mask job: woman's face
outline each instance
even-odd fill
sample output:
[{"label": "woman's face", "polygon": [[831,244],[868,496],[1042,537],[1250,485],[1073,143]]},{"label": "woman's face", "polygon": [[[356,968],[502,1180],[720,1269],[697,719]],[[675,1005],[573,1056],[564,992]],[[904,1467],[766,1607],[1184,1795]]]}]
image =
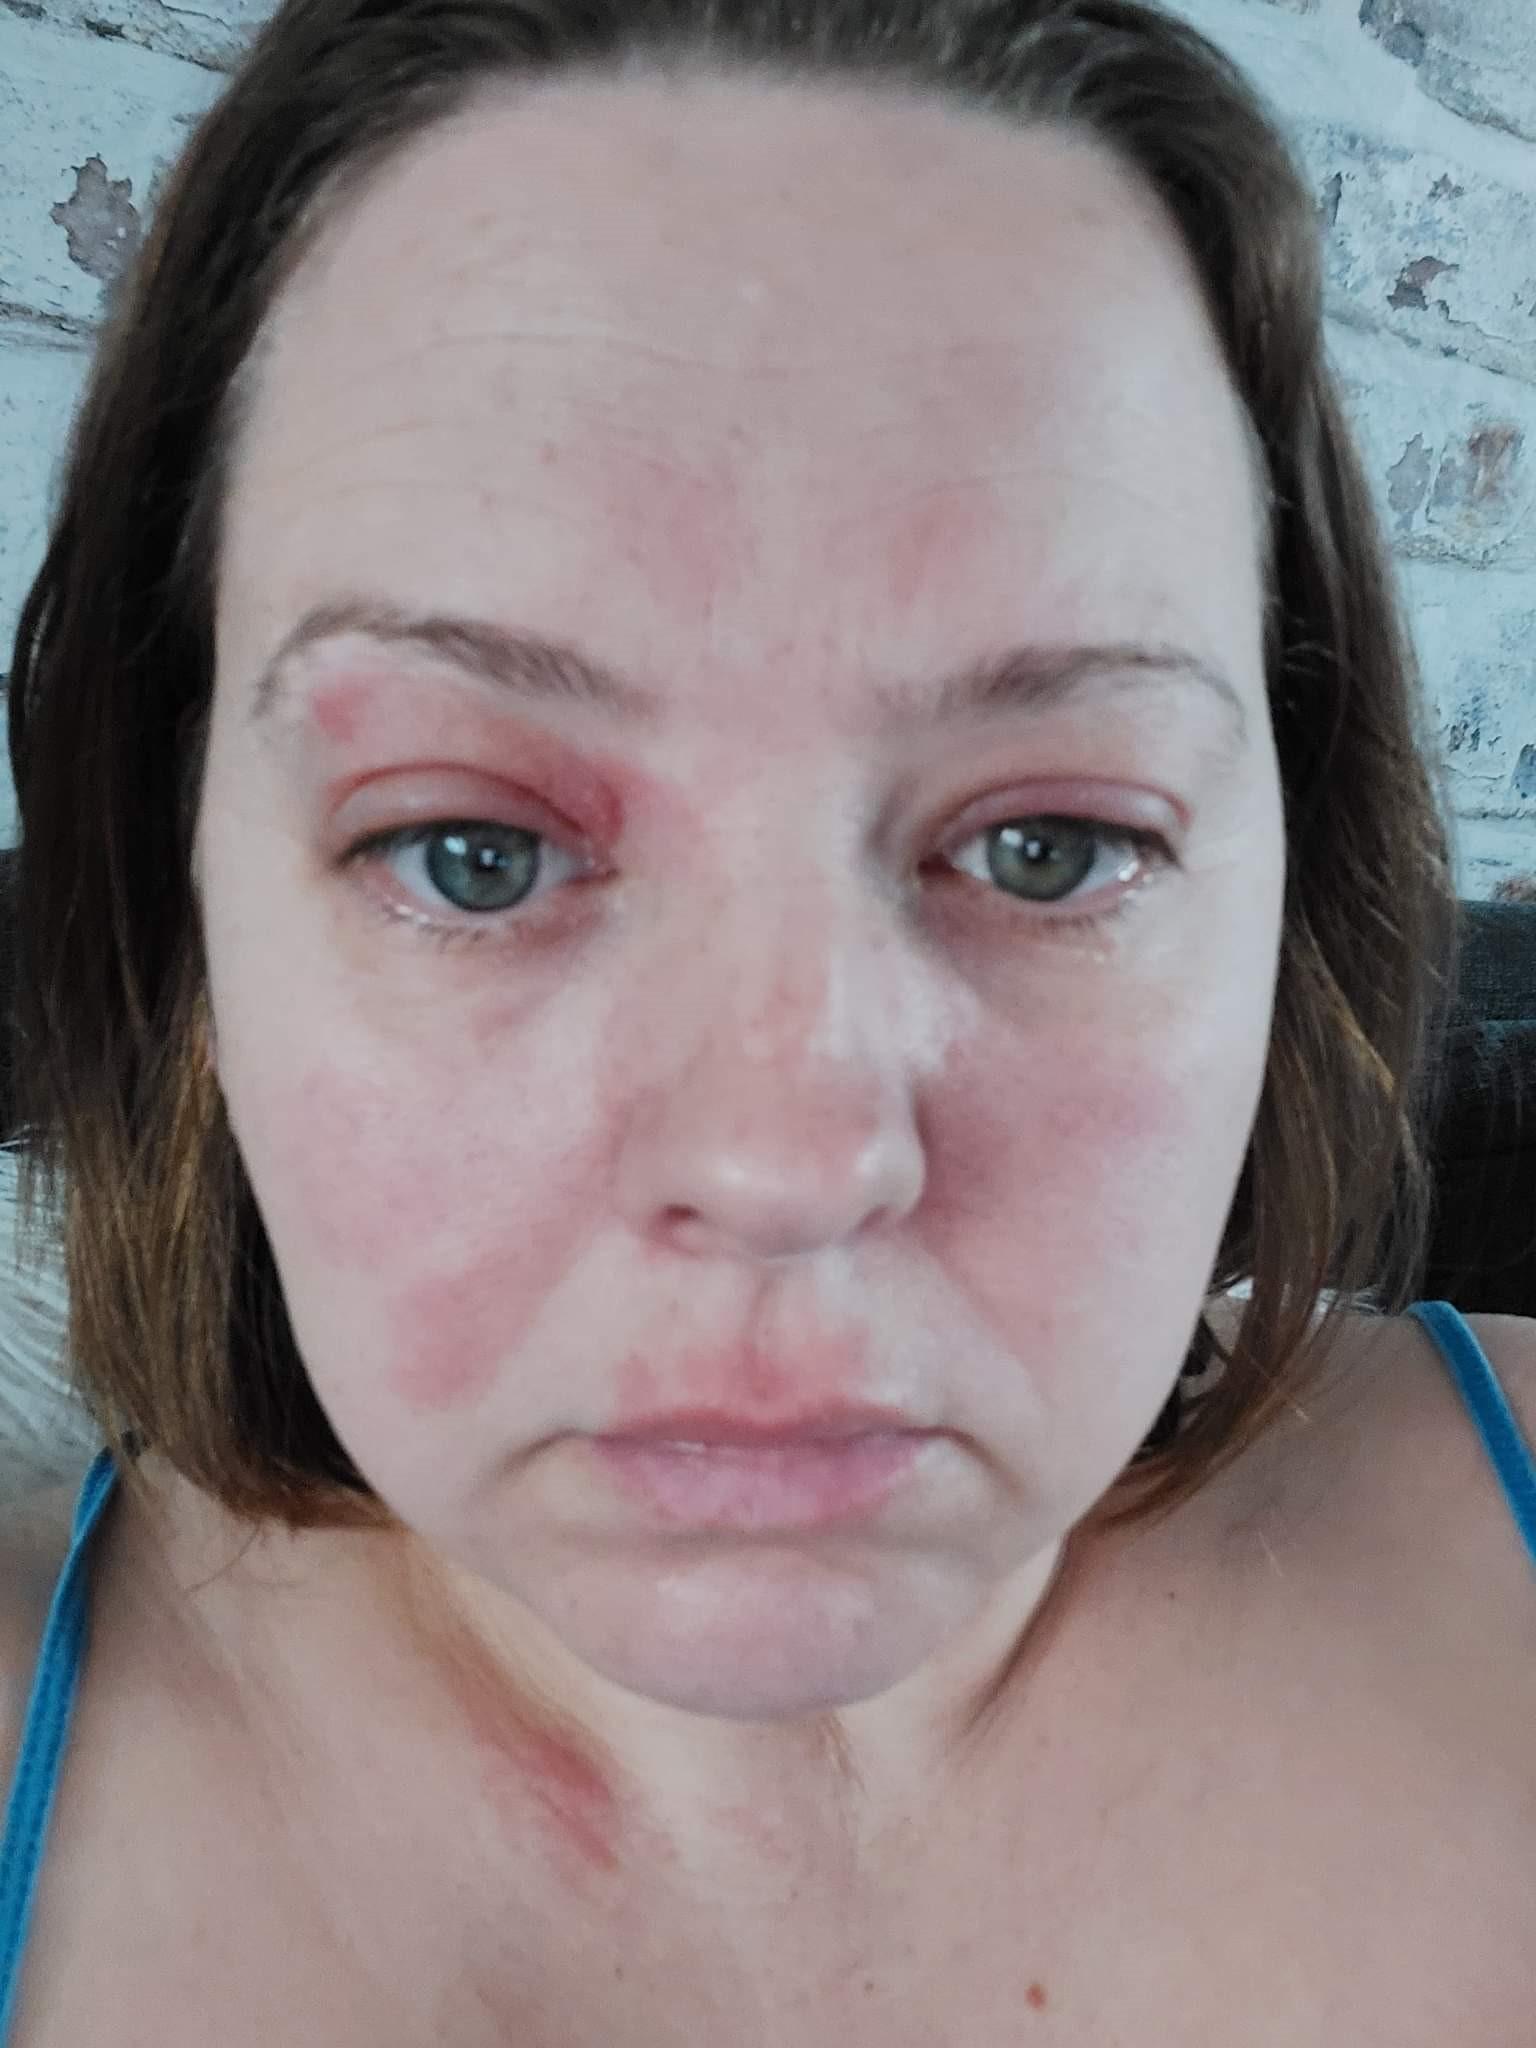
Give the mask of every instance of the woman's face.
[{"label": "woman's face", "polygon": [[[624,1687],[711,1713],[776,1716],[870,1697],[917,1670],[1056,1542],[1114,1480],[1164,1402],[1196,1320],[1258,1102],[1276,972],[1283,862],[1278,782],[1262,678],[1259,512],[1241,420],[1178,240],[1129,174],[1080,139],[834,88],[579,81],[488,104],[414,146],[323,233],[277,304],[233,470],[219,592],[217,689],[198,845],[219,1075],[317,1394],[364,1475],[427,1548]],[[753,1427],[822,1440],[732,1449]]]}]

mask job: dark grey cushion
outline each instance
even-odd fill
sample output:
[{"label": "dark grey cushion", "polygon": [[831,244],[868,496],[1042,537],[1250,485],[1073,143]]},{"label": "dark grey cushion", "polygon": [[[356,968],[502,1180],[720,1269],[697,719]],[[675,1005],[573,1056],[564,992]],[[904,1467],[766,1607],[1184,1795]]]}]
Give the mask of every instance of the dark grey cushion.
[{"label": "dark grey cushion", "polygon": [[1462,911],[1462,954],[1458,975],[1458,997],[1443,1057],[1440,1101],[1432,1150],[1436,1211],[1423,1292],[1467,1309],[1536,1316],[1536,905],[1465,904]]}]

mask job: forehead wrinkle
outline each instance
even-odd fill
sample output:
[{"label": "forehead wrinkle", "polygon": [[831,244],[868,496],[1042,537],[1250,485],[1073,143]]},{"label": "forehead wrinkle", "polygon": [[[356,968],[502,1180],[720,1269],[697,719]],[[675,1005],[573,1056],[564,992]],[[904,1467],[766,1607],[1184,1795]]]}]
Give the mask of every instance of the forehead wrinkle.
[{"label": "forehead wrinkle", "polygon": [[[433,325],[439,312],[408,291],[402,299],[398,279],[389,289],[388,305],[403,308],[403,317],[418,321],[424,313],[430,315],[429,323],[420,329],[419,338],[405,344],[398,340],[399,330],[379,337],[388,353],[370,364],[365,376],[388,375],[380,366],[390,361],[414,369],[427,347],[453,350],[452,361],[462,364],[469,360],[464,351],[482,343],[513,357],[519,348],[528,350],[537,360],[547,355],[561,365],[592,350],[595,367],[584,374],[594,377],[605,361],[615,365],[625,360],[656,365],[659,382],[670,383],[671,391],[661,390],[662,412],[658,425],[670,429],[679,424],[664,417],[669,395],[677,401],[676,410],[684,414],[689,401],[719,380],[738,383],[748,376],[759,381],[761,390],[768,390],[768,377],[780,386],[795,378],[820,374],[824,365],[844,375],[847,367],[847,352],[836,345],[835,339],[842,331],[835,320],[827,328],[808,327],[804,319],[789,319],[803,299],[796,280],[805,281],[804,250],[797,241],[794,265],[787,271],[775,261],[768,266],[775,288],[769,297],[778,307],[775,324],[769,332],[776,346],[796,349],[797,360],[764,361],[759,352],[757,359],[744,364],[731,352],[732,326],[686,327],[686,341],[679,345],[680,319],[669,315],[669,325],[650,320],[658,309],[645,300],[643,309],[651,326],[644,332],[631,331],[625,324],[634,312],[634,305],[627,296],[629,273],[620,268],[611,276],[601,262],[594,273],[590,264],[570,274],[583,291],[595,282],[606,295],[597,301],[575,299],[561,317],[537,325],[527,316],[526,303],[519,305],[520,292],[503,290],[496,300],[496,317],[488,317],[483,299],[478,305],[471,299],[457,308],[474,322],[472,330],[462,336],[442,332]],[[966,354],[982,345],[975,330],[979,315],[963,335],[903,342],[901,330],[887,327],[883,333],[881,354],[895,367],[908,362],[925,369],[931,362],[937,371],[946,371],[956,358],[956,350]],[[296,329],[308,335],[307,316],[315,313],[334,336],[339,329],[344,339],[349,319],[355,329],[359,311],[346,292],[337,289],[341,281],[322,264],[313,272],[309,281],[314,288],[302,310],[295,300]],[[531,230],[534,239],[510,253],[519,255],[518,275],[533,300],[549,293],[551,286],[567,298],[567,268],[564,257],[552,266],[536,240],[544,231],[536,221]],[[1114,178],[1104,192],[1105,202],[1113,198],[1103,221],[1116,248],[1123,241],[1121,211],[1126,202],[1134,202],[1137,212],[1152,205],[1147,195],[1139,190],[1134,180],[1124,181]],[[332,243],[331,257],[348,255],[355,266],[359,246],[378,248],[380,233],[388,229],[389,223],[375,218],[372,229],[366,227],[361,245],[351,242],[352,233],[360,225],[358,212],[344,213],[331,223],[339,239]],[[862,328],[853,336],[866,372],[873,360],[876,368],[863,379],[863,389],[883,381],[878,374],[878,361],[869,355],[873,337]],[[891,401],[893,408],[892,425],[897,425],[897,411],[902,419],[910,418],[913,393],[905,389],[901,377],[888,380],[897,386]],[[628,440],[633,426],[633,404],[617,397],[604,401],[612,407],[613,419],[608,423],[624,426]],[[729,357],[720,363],[712,352],[701,355],[695,337],[697,333],[722,335]],[[685,197],[698,186],[697,171],[701,164],[706,170],[713,161],[706,153],[683,167],[690,173],[682,188]],[[394,431],[404,438],[424,429],[430,432],[437,422],[418,421],[399,423]],[[305,386],[311,407],[323,414],[323,407],[302,365],[298,365],[300,385]],[[943,175],[954,183],[952,174],[967,168],[963,160],[951,162],[947,148],[941,152]],[[813,235],[808,249],[817,264],[824,262],[828,252],[824,242]],[[854,152],[864,173],[876,168],[869,150],[860,145]],[[423,487],[422,480],[407,477],[408,492],[395,488],[394,496],[415,498]],[[678,391],[680,371],[698,379],[698,394]],[[430,263],[441,245],[431,234],[421,244],[424,259]],[[592,245],[591,222],[578,219],[577,227],[585,236],[588,253],[603,254]],[[808,346],[803,338],[810,331],[819,360],[801,357],[799,352]],[[460,264],[466,283],[483,280],[479,267],[465,268]],[[853,420],[840,412],[842,427],[860,431],[859,407]],[[760,145],[772,144],[772,152],[780,150],[780,138],[758,136],[755,127],[753,133]],[[444,396],[458,386],[459,380],[449,375],[443,379]],[[683,264],[683,280],[686,285],[699,266]],[[565,138],[586,151],[588,141],[572,133]],[[507,265],[499,262],[496,274],[504,286],[507,282]],[[533,396],[543,404],[559,394],[536,391]],[[737,133],[734,114],[727,132],[734,148]],[[1056,362],[1061,362],[1062,336],[1058,334],[1054,352]],[[1010,135],[1010,160],[1018,161],[1012,154],[1020,137]],[[283,394],[284,378],[274,379],[279,400]],[[515,381],[515,363],[509,363],[505,376]],[[753,325],[754,338],[761,344],[763,328]],[[365,322],[361,338],[378,331]],[[713,265],[712,277],[718,284],[721,264]],[[677,268],[669,252],[667,277]],[[664,314],[671,298],[664,293],[660,312]],[[817,271],[817,291],[824,291],[825,281]],[[268,445],[263,438],[257,442],[256,459],[260,460],[260,447]],[[1165,510],[1160,499],[1154,503],[1159,518]],[[505,304],[509,318],[504,323],[498,312]],[[601,151],[598,158],[599,168],[610,161]],[[834,209],[832,219],[834,228],[843,227]],[[638,452],[630,445],[626,458],[634,460]],[[515,395],[512,381],[506,386],[509,400]],[[1068,409],[1060,405],[1054,409],[1065,419]],[[410,165],[404,160],[396,167],[408,173]],[[969,452],[957,447],[962,463],[974,447]],[[776,448],[776,460],[783,462],[783,448]],[[361,211],[366,214],[370,201],[365,195]],[[822,338],[829,330],[834,339],[830,345]],[[450,265],[461,260],[452,253],[450,237]],[[966,135],[976,134],[968,122],[964,124]],[[1249,425],[1244,409],[1239,406],[1245,428]],[[364,486],[359,480],[359,488],[377,489],[376,482]],[[557,213],[557,225],[569,216]],[[1088,239],[1094,239],[1094,227],[1087,229]],[[679,245],[687,256],[686,238]],[[390,338],[396,339],[397,345],[390,350]],[[1036,473],[1032,479],[1037,488],[1040,480]],[[1057,135],[1053,144],[1068,139]],[[405,184],[415,190],[408,175]],[[309,474],[310,465],[307,459],[304,473]],[[803,189],[804,177],[795,189]],[[1074,260],[1082,252],[1073,249]],[[355,383],[343,388],[355,391]],[[676,189],[675,181],[665,189]],[[877,429],[864,427],[866,434]],[[1050,246],[1060,243],[1058,235]],[[864,303],[858,299],[855,310]],[[306,350],[306,360],[313,360]]]}]

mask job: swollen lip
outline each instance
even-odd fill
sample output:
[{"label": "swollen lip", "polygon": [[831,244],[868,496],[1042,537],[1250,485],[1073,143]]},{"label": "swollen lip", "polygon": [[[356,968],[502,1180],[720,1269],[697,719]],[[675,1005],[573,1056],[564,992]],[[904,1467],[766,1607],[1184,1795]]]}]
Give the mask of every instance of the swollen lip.
[{"label": "swollen lip", "polygon": [[603,1442],[662,1444],[706,1448],[775,1449],[846,1441],[870,1435],[911,1434],[918,1427],[898,1409],[838,1404],[772,1423],[714,1407],[679,1408],[651,1415],[600,1437]]},{"label": "swollen lip", "polygon": [[875,1514],[913,1472],[936,1433],[903,1428],[837,1427],[836,1431],[744,1432],[736,1424],[729,1439],[718,1431],[711,1437],[674,1423],[677,1435],[632,1432],[593,1439],[592,1448],[601,1466],[618,1489],[668,1526],[755,1532],[802,1530],[841,1524]]}]

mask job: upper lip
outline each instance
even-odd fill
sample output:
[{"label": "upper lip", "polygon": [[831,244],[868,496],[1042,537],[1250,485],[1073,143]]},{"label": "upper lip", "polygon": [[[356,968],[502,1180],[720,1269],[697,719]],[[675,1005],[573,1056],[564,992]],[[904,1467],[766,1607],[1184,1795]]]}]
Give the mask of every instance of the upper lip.
[{"label": "upper lip", "polygon": [[898,1410],[838,1405],[771,1422],[718,1409],[684,1409],[655,1414],[603,1434],[603,1441],[635,1443],[674,1443],[761,1448],[777,1445],[835,1442],[871,1434],[917,1433],[920,1426]]}]

